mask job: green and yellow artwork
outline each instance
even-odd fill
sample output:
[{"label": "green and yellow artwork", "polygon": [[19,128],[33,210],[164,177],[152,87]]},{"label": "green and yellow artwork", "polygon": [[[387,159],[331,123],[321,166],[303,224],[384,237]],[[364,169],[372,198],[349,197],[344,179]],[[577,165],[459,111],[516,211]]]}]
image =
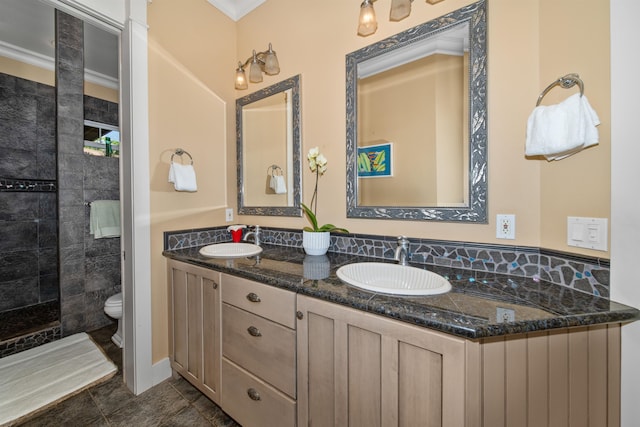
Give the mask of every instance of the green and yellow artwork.
[{"label": "green and yellow artwork", "polygon": [[364,178],[379,177],[392,177],[392,143],[385,143],[382,144],[358,147],[357,154],[357,169],[358,177]]}]

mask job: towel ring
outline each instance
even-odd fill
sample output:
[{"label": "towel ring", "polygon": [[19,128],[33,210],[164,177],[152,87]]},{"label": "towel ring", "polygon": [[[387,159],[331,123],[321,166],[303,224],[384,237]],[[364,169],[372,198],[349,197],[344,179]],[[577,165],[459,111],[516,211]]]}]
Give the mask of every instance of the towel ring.
[{"label": "towel ring", "polygon": [[539,106],[542,100],[547,93],[553,88],[558,85],[565,89],[571,88],[578,83],[580,90],[580,96],[584,96],[584,85],[583,81],[579,77],[579,75],[575,73],[571,73],[566,75],[559,78],[555,81],[545,88],[539,96],[537,101],[536,106]]},{"label": "towel ring", "polygon": [[276,176],[279,170],[279,175],[281,175],[283,174],[282,170],[283,169],[275,164],[272,165],[267,168],[267,173],[273,175],[271,176]]},{"label": "towel ring", "polygon": [[184,150],[180,148],[179,148],[175,150],[171,157],[171,162],[173,162],[175,154],[176,155],[181,156],[184,154],[185,154],[189,157],[190,161],[190,164],[193,165],[193,159],[191,155],[187,152]]}]

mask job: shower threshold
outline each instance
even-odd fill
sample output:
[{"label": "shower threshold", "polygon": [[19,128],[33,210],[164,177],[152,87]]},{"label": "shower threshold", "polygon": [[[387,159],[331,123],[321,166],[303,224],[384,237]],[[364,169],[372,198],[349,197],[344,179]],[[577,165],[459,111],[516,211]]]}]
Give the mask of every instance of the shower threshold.
[{"label": "shower threshold", "polygon": [[58,300],[4,312],[0,312],[0,358],[50,342],[60,338],[59,305]]},{"label": "shower threshold", "polygon": [[59,320],[59,301],[52,301],[0,313],[0,342],[5,341],[20,336],[32,333],[38,330],[47,328],[55,325]]}]

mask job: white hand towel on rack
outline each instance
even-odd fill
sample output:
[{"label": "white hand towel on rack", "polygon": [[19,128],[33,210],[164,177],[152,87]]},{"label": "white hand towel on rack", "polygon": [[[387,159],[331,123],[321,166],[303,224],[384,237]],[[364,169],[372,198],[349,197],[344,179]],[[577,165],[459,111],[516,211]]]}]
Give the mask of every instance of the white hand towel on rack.
[{"label": "white hand towel on rack", "polygon": [[176,191],[182,191],[193,192],[197,191],[197,184],[195,170],[193,165],[185,165],[172,162],[170,166],[168,182],[173,183]]},{"label": "white hand towel on rack", "polygon": [[273,188],[276,194],[286,194],[287,191],[285,182],[284,177],[283,175],[278,175],[273,177],[275,186]]},{"label": "white hand towel on rack", "polygon": [[269,184],[270,189],[273,190],[274,194],[276,191],[276,176],[274,175],[270,175]]},{"label": "white hand towel on rack", "polygon": [[526,156],[535,156],[540,155],[544,156],[549,160],[559,160],[574,154],[587,147],[598,143],[599,138],[597,127],[600,123],[599,118],[584,95],[575,94],[560,103],[552,106],[539,106],[534,109],[527,122],[526,148]]}]

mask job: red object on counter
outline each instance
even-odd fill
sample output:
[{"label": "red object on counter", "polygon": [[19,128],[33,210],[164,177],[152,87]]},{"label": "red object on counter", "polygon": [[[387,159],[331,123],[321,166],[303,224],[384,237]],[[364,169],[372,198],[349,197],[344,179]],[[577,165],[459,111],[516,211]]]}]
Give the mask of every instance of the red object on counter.
[{"label": "red object on counter", "polygon": [[230,230],[231,235],[232,237],[232,241],[235,242],[240,242],[242,238],[243,233],[243,229],[241,227],[240,229],[234,230]]}]

